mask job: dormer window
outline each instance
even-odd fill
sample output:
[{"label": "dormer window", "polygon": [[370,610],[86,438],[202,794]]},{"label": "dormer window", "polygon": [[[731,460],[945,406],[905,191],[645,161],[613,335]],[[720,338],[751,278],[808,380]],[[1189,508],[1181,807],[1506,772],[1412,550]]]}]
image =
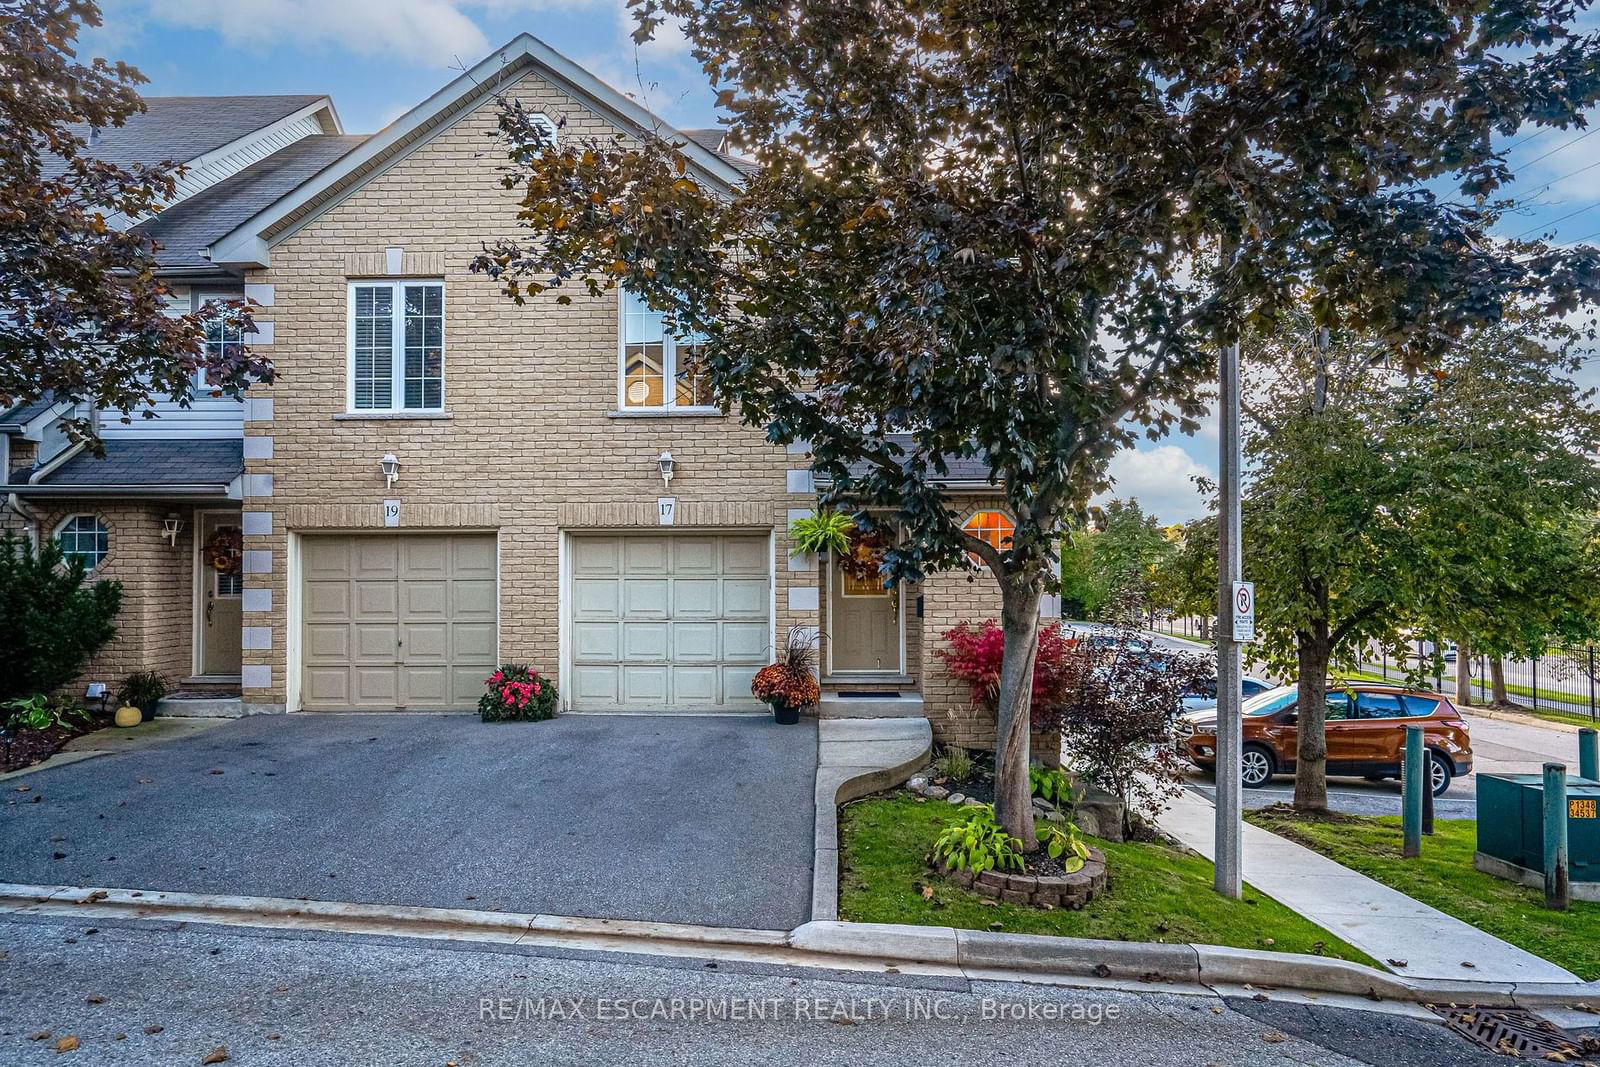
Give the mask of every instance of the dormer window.
[{"label": "dormer window", "polygon": [[700,365],[704,335],[692,334],[676,337],[666,328],[662,313],[654,310],[640,297],[624,290],[621,294],[621,357],[619,377],[619,407],[625,410],[687,410],[715,412],[709,377]]}]

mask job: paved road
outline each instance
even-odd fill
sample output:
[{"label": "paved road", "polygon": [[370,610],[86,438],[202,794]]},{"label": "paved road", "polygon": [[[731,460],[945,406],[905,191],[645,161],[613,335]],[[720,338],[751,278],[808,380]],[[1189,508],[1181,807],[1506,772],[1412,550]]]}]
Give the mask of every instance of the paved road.
[{"label": "paved road", "polygon": [[[1137,994],[893,975],[863,975],[683,961],[541,956],[507,946],[451,945],[125,925],[88,929],[56,920],[0,920],[0,1062],[11,1064],[193,1065],[221,1045],[230,1065],[477,1065],[506,1064],[748,1065],[753,1063],[871,1065],[1087,1063],[1189,1065],[1383,1064],[1387,1067],[1491,1067],[1502,1062],[1433,1024],[1360,1011],[1151,992]],[[708,1020],[712,1011],[768,1012],[767,1021]],[[998,1011],[1024,1012],[1062,1012],[1058,1020],[1000,1020]],[[65,1034],[79,1040],[77,1053],[60,1057],[51,1047]]]},{"label": "paved road", "polygon": [[[1566,761],[1575,773],[1577,760],[1577,734],[1550,726],[1519,723],[1466,714],[1474,751],[1474,774],[1454,780],[1446,794],[1434,802],[1437,819],[1471,819],[1476,817],[1475,779],[1478,772],[1511,773],[1538,773],[1546,760]],[[1330,807],[1349,814],[1400,815],[1400,789],[1398,781],[1371,783],[1358,778],[1334,778],[1329,781]],[[1253,808],[1292,801],[1293,778],[1284,775],[1265,788],[1243,791],[1245,805]],[[1214,800],[1214,781],[1196,771],[1190,775],[1191,788]]]},{"label": "paved road", "polygon": [[42,771],[0,785],[0,881],[271,896],[653,920],[787,930],[809,919],[817,744],[815,723],[780,728],[762,716],[567,716],[545,723],[483,724],[474,716],[406,714],[264,716],[241,720],[166,744]]}]

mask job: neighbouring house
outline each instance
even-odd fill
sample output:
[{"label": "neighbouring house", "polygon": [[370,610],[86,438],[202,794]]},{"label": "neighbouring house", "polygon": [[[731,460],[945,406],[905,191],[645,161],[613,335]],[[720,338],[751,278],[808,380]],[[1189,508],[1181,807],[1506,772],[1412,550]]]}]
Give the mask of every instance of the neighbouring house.
[{"label": "neighbouring house", "polygon": [[[214,290],[248,295],[277,380],[251,389],[248,401],[159,411],[159,419],[105,428],[106,458],[48,447],[50,412],[30,409],[3,416],[12,441],[11,491],[29,522],[128,587],[123,633],[94,669],[107,673],[142,664],[242,688],[242,712],[473,708],[496,662],[525,661],[558,679],[563,710],[755,710],[748,683],[792,625],[820,631],[824,714],[926,714],[944,743],[990,745],[995,728],[932,658],[939,634],[959,621],[998,616],[998,590],[984,575],[944,574],[898,590],[789,549],[788,522],[813,512],[818,490],[804,447],[780,448],[715,408],[692,363],[693,337],[674,337],[655,312],[625,293],[540,295],[519,308],[466,266],[485,241],[513,231],[517,197],[496,171],[497,96],[514,96],[564,138],[627,136],[664,125],[640,105],[534,38],[523,34],[371,137],[344,137],[324,98],[280,98],[285,114],[252,128],[259,134],[321,101],[319,129],[305,130],[146,223],[166,245],[162,263],[195,299]],[[949,487],[969,528],[999,544],[1012,526],[984,465],[953,465]],[[714,131],[675,131],[698,181],[731,187],[744,171]],[[238,571],[217,570],[215,545],[239,530]],[[182,524],[173,545],[162,534],[172,516]]]}]

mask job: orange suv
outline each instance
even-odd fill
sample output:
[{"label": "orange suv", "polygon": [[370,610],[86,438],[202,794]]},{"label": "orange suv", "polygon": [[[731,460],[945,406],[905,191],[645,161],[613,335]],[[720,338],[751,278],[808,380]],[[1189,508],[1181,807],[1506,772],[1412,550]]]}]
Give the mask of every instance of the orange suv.
[{"label": "orange suv", "polygon": [[[1443,794],[1454,777],[1471,772],[1472,756],[1468,727],[1452,704],[1440,694],[1360,683],[1343,686],[1330,684],[1326,698],[1327,774],[1362,776],[1372,780],[1400,777],[1407,726],[1422,725],[1426,747],[1432,751],[1433,795]],[[1246,699],[1243,706],[1242,784],[1247,788],[1262,788],[1276,774],[1294,772],[1296,757],[1297,687],[1282,686]],[[1216,711],[1211,711],[1179,718],[1178,751],[1201,770],[1216,773]]]}]

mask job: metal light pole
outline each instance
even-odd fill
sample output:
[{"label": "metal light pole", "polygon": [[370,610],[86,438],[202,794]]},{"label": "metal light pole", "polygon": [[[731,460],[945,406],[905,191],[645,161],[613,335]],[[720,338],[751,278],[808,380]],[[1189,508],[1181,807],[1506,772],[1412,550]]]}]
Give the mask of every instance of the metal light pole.
[{"label": "metal light pole", "polygon": [[1215,863],[1215,889],[1219,894],[1236,899],[1241,896],[1242,812],[1241,754],[1242,750],[1242,668],[1240,643],[1234,639],[1233,584],[1241,579],[1241,482],[1239,345],[1235,342],[1224,346],[1220,358],[1219,390],[1220,444],[1219,467],[1219,536],[1217,724]]}]

